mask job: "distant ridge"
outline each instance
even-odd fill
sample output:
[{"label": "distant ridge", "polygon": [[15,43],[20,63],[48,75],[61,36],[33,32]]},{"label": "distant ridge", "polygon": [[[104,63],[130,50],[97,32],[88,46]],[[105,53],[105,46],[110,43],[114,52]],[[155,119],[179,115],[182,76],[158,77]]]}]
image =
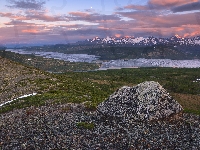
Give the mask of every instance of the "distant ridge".
[{"label": "distant ridge", "polygon": [[78,43],[82,43],[99,44],[129,44],[134,45],[149,46],[162,44],[173,45],[175,46],[180,45],[184,45],[191,46],[200,45],[200,36],[192,37],[194,38],[183,38],[177,35],[176,35],[169,38],[157,38],[152,36],[148,37],[123,37],[119,38],[111,37],[107,36],[106,38],[102,38],[96,37],[92,39],[88,39],[84,41],[80,42],[76,42]]}]

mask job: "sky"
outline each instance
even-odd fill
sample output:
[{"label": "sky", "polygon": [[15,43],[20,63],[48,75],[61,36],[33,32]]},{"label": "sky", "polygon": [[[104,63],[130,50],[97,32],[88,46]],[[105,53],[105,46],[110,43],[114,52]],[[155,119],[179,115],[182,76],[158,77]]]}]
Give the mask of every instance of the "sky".
[{"label": "sky", "polygon": [[178,34],[181,38],[194,37],[200,35],[200,0],[0,0],[0,45],[35,45],[58,44],[65,44],[96,37],[105,37],[110,36],[118,38],[123,37],[146,37],[150,36],[159,37],[168,37]]}]

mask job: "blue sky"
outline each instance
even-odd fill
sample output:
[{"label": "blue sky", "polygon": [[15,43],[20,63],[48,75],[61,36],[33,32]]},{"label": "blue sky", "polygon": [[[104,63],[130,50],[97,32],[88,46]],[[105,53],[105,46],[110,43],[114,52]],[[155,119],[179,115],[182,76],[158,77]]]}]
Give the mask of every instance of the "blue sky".
[{"label": "blue sky", "polygon": [[117,7],[122,7],[131,4],[137,4],[139,5],[144,4],[148,1],[144,0],[56,0],[58,1],[53,0],[49,0],[46,4],[47,7],[51,9],[53,9],[57,12],[65,13],[67,12],[78,11],[82,11],[86,9],[94,9],[98,12],[105,13],[113,13]]},{"label": "blue sky", "polygon": [[200,2],[197,0],[139,0],[66,0],[1,0],[0,4],[0,44],[6,45],[31,44],[29,45],[45,44],[68,43],[87,39],[87,38],[112,36],[115,37],[132,36],[136,37],[143,36],[168,37],[177,34],[183,38],[196,36],[200,35]]}]

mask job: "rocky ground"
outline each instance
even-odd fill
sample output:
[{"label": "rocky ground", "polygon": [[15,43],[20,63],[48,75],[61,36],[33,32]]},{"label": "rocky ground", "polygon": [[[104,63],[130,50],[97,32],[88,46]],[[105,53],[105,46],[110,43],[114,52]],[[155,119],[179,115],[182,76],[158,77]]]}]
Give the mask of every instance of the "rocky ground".
[{"label": "rocky ground", "polygon": [[182,112],[183,110],[182,106],[174,99],[173,98],[158,82],[152,81],[147,81],[142,83],[141,83],[136,86],[131,87],[125,86],[119,89],[111,95],[110,95],[108,99],[99,104],[97,108],[98,115],[102,116],[101,115],[109,117],[115,117],[119,118],[124,121],[128,121],[130,122],[131,120],[138,121],[149,121],[168,118],[168,119],[173,116],[178,118],[178,114]]},{"label": "rocky ground", "polygon": [[[115,119],[108,119],[100,117],[94,112],[92,112],[85,110],[84,106],[80,104],[67,104],[61,105],[44,106],[37,108],[34,107],[18,110],[0,115],[0,149],[41,149],[125,149],[191,149],[198,150],[200,146],[200,116],[187,114],[183,114],[182,119],[170,121],[136,122],[128,123]],[[76,125],[80,122],[94,123],[94,129],[85,129]]]}]

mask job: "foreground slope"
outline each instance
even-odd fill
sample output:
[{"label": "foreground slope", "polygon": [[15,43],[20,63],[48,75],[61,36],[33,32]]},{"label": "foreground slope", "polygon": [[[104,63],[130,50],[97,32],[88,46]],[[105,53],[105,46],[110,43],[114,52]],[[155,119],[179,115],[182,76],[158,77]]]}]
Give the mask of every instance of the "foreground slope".
[{"label": "foreground slope", "polygon": [[82,150],[90,149],[162,149],[198,149],[200,146],[200,117],[196,115],[183,114],[183,119],[171,121],[157,121],[149,123],[145,122],[132,122],[131,124],[127,124],[116,119],[113,120],[104,118],[99,118],[94,111],[87,111],[82,104],[64,104],[60,105],[53,105],[47,106],[26,108],[3,114],[0,114],[0,148],[5,149],[84,149]]},{"label": "foreground slope", "polygon": [[[186,149],[198,149],[200,146],[200,119],[199,115],[192,115],[184,113],[182,118],[178,120],[168,121],[157,121],[150,123],[140,122],[136,121],[131,124],[126,124],[117,120],[111,120],[98,116],[94,110],[96,104],[100,103],[118,88],[124,85],[128,85],[132,86],[143,81],[152,79],[162,84],[173,95],[184,108],[191,109],[199,114],[199,80],[200,78],[199,69],[172,69],[166,68],[160,69],[156,68],[134,69],[127,69],[107,71],[95,72],[70,73],[64,74],[46,74],[32,68],[28,68],[5,59],[1,59],[2,63],[2,69],[1,74],[3,74],[1,81],[6,81],[3,77],[8,76],[9,80],[3,87],[13,91],[10,95],[15,93],[14,89],[20,90],[25,88],[24,94],[35,91],[39,94],[35,96],[21,99],[6,106],[0,109],[0,149],[180,149],[184,147]],[[21,78],[25,80],[24,84],[20,84]],[[1,94],[7,94],[4,90]],[[16,83],[14,88],[11,84]],[[74,103],[83,103],[81,104],[72,104]]]}]

